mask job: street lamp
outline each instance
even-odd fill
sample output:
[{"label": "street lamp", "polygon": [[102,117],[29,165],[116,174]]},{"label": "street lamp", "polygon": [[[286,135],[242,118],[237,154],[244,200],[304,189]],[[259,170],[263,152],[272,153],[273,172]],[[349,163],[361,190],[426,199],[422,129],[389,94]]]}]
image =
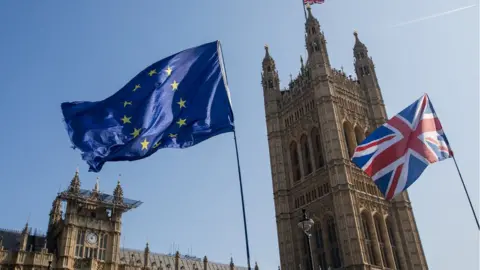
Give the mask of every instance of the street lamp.
[{"label": "street lamp", "polygon": [[311,235],[309,232],[312,227],[313,227],[314,223],[314,221],[308,217],[305,209],[302,209],[303,214],[303,218],[302,219],[298,224],[299,228],[302,229],[305,234],[307,238],[308,246],[308,252],[309,258],[311,265],[311,270],[314,270],[314,265],[311,247],[311,244],[310,239]]}]

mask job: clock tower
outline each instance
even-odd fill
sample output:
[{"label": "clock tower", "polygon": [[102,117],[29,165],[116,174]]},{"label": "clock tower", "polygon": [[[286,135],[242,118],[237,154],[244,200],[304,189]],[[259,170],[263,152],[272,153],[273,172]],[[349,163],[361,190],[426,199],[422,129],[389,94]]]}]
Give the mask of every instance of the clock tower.
[{"label": "clock tower", "polygon": [[100,192],[98,180],[92,190],[81,189],[78,169],[67,190],[59,193],[54,202],[50,216],[49,226],[47,236],[47,242],[49,251],[54,253],[56,260],[51,264],[56,269],[74,269],[83,270],[90,269],[115,270],[119,262],[119,255],[121,228],[121,221],[123,213],[139,206],[142,202],[127,199],[123,197],[123,191],[119,181],[111,196]]}]

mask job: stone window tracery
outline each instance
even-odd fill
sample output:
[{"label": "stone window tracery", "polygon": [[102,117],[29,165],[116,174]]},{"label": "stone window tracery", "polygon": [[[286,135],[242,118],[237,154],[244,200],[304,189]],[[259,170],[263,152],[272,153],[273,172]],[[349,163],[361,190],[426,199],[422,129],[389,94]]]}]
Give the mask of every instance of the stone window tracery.
[{"label": "stone window tracery", "polygon": [[324,160],[322,148],[321,139],[318,129],[319,128],[313,128],[311,132],[311,137],[313,144],[314,153],[315,165],[316,169],[318,169],[324,166]]},{"label": "stone window tracery", "polygon": [[367,214],[365,211],[361,213],[361,218],[363,235],[364,239],[364,246],[366,254],[367,262],[370,264],[375,264],[376,258],[375,260],[375,255],[373,247],[372,239],[372,235],[368,224],[368,219]]},{"label": "stone window tracery", "polygon": [[345,121],[343,125],[344,137],[346,143],[348,155],[350,157],[352,157],[355,150],[356,144],[355,136],[353,130],[352,125],[347,121]]},{"label": "stone window tracery", "polygon": [[336,225],[333,216],[329,216],[328,215],[326,225],[327,223],[328,240],[329,242],[331,259],[333,268],[337,268],[341,267],[341,262],[339,245],[336,232]]},{"label": "stone window tracery", "polygon": [[389,217],[386,222],[387,226],[387,230],[391,246],[393,254],[394,261],[396,265],[397,270],[401,270],[401,266],[399,258],[398,249],[397,244],[395,240],[393,228],[391,221]]},{"label": "stone window tracery", "polygon": [[301,140],[300,138],[301,147],[302,151],[303,163],[304,174],[307,175],[311,173],[312,173],[312,167],[310,155],[310,150],[307,137],[306,135],[302,135]]},{"label": "stone window tracery", "polygon": [[381,229],[380,218],[382,218],[378,215],[375,215],[374,218],[375,227],[377,235],[378,242],[379,244],[382,262],[384,266],[390,267],[392,266],[388,265],[388,261],[386,257],[387,252],[385,242]]},{"label": "stone window tracery", "polygon": [[300,180],[301,176],[300,168],[299,159],[296,142],[291,142],[290,146],[291,166],[293,177],[293,179],[295,182]]}]

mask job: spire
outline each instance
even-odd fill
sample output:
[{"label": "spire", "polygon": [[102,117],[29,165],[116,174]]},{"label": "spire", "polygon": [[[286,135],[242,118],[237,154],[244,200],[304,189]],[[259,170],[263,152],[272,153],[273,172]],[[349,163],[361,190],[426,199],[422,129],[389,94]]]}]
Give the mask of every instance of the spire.
[{"label": "spire", "polygon": [[365,45],[360,41],[358,35],[358,33],[355,29],[354,33],[355,41],[354,50],[365,50],[367,49]]},{"label": "spire", "polygon": [[255,270],[259,270],[259,268],[257,262],[255,262],[255,269],[254,267]]},{"label": "spire", "polygon": [[20,250],[26,251],[27,247],[28,234],[28,222],[26,222],[25,227],[23,229],[21,233],[20,242],[20,247],[19,245]]},{"label": "spire", "polygon": [[94,187],[93,191],[97,193],[100,193],[99,184],[99,177],[96,178],[96,183]]},{"label": "spire", "polygon": [[271,57],[269,53],[269,48],[268,44],[266,44],[264,45],[265,51],[265,55],[264,59],[271,59]]},{"label": "spire", "polygon": [[113,192],[114,200],[115,203],[123,203],[123,190],[120,184],[120,180],[118,180],[117,183],[117,185]]},{"label": "spire", "polygon": [[69,192],[74,193],[79,193],[81,184],[79,177],[79,169],[77,168],[74,176],[70,183],[70,185],[68,189]]},{"label": "spire", "polygon": [[60,220],[62,215],[61,210],[61,201],[57,196],[52,203],[52,207],[50,213],[50,222],[51,224],[55,223]]},{"label": "spire", "polygon": [[275,63],[269,52],[269,47],[266,43],[264,47],[265,49],[265,55],[262,64],[263,64],[264,72],[267,71],[269,72],[275,69]]},{"label": "spire", "polygon": [[314,18],[311,11],[311,6],[308,2],[306,6],[306,7],[308,15],[307,19]]},{"label": "spire", "polygon": [[230,270],[234,270],[235,268],[234,269],[235,266],[233,261],[233,257],[231,257],[230,260]]},{"label": "spire", "polygon": [[149,267],[150,263],[150,253],[149,244],[147,241],[146,244],[144,251],[144,266],[145,268]]},{"label": "spire", "polygon": [[21,236],[26,235],[28,234],[28,232],[29,225],[28,221],[27,221],[21,233],[23,235]]}]

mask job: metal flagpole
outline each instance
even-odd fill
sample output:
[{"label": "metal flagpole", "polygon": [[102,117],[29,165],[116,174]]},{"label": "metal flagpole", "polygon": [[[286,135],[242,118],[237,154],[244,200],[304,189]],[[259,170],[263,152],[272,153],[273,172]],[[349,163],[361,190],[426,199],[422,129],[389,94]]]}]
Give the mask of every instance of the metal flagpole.
[{"label": "metal flagpole", "polygon": [[[244,230],[246,246],[246,250],[248,270],[251,270],[249,245],[248,236],[246,217],[246,213],[244,200],[243,185],[240,166],[239,154],[237,141],[235,127],[233,130],[235,149],[236,153],[237,165],[238,174],[240,187],[240,191],[242,207]],[[221,57],[221,64],[223,76],[224,76],[225,84],[228,96],[230,97],[228,86],[228,81],[226,71],[225,62],[224,64],[223,54],[220,41],[218,41],[218,45],[219,57]]]},{"label": "metal flagpole", "polygon": [[457,163],[454,155],[452,155],[452,157],[453,159],[458,173],[463,186],[465,192],[468,200],[474,217],[478,228],[480,232],[480,224],[475,212],[473,205],[468,192],[462,176]]},{"label": "metal flagpole", "polygon": [[306,21],[307,19],[307,15],[305,7],[305,0],[301,0],[302,2],[303,9],[305,18]]},{"label": "metal flagpole", "polygon": [[240,167],[240,163],[236,136],[236,132],[235,129],[233,133],[234,135],[234,140],[236,152],[237,164],[239,179],[241,197],[243,216],[244,228],[246,245],[247,259],[248,269],[251,270],[250,261],[250,256],[249,247],[248,236],[246,218],[246,214],[244,202],[243,187],[241,173]]}]

